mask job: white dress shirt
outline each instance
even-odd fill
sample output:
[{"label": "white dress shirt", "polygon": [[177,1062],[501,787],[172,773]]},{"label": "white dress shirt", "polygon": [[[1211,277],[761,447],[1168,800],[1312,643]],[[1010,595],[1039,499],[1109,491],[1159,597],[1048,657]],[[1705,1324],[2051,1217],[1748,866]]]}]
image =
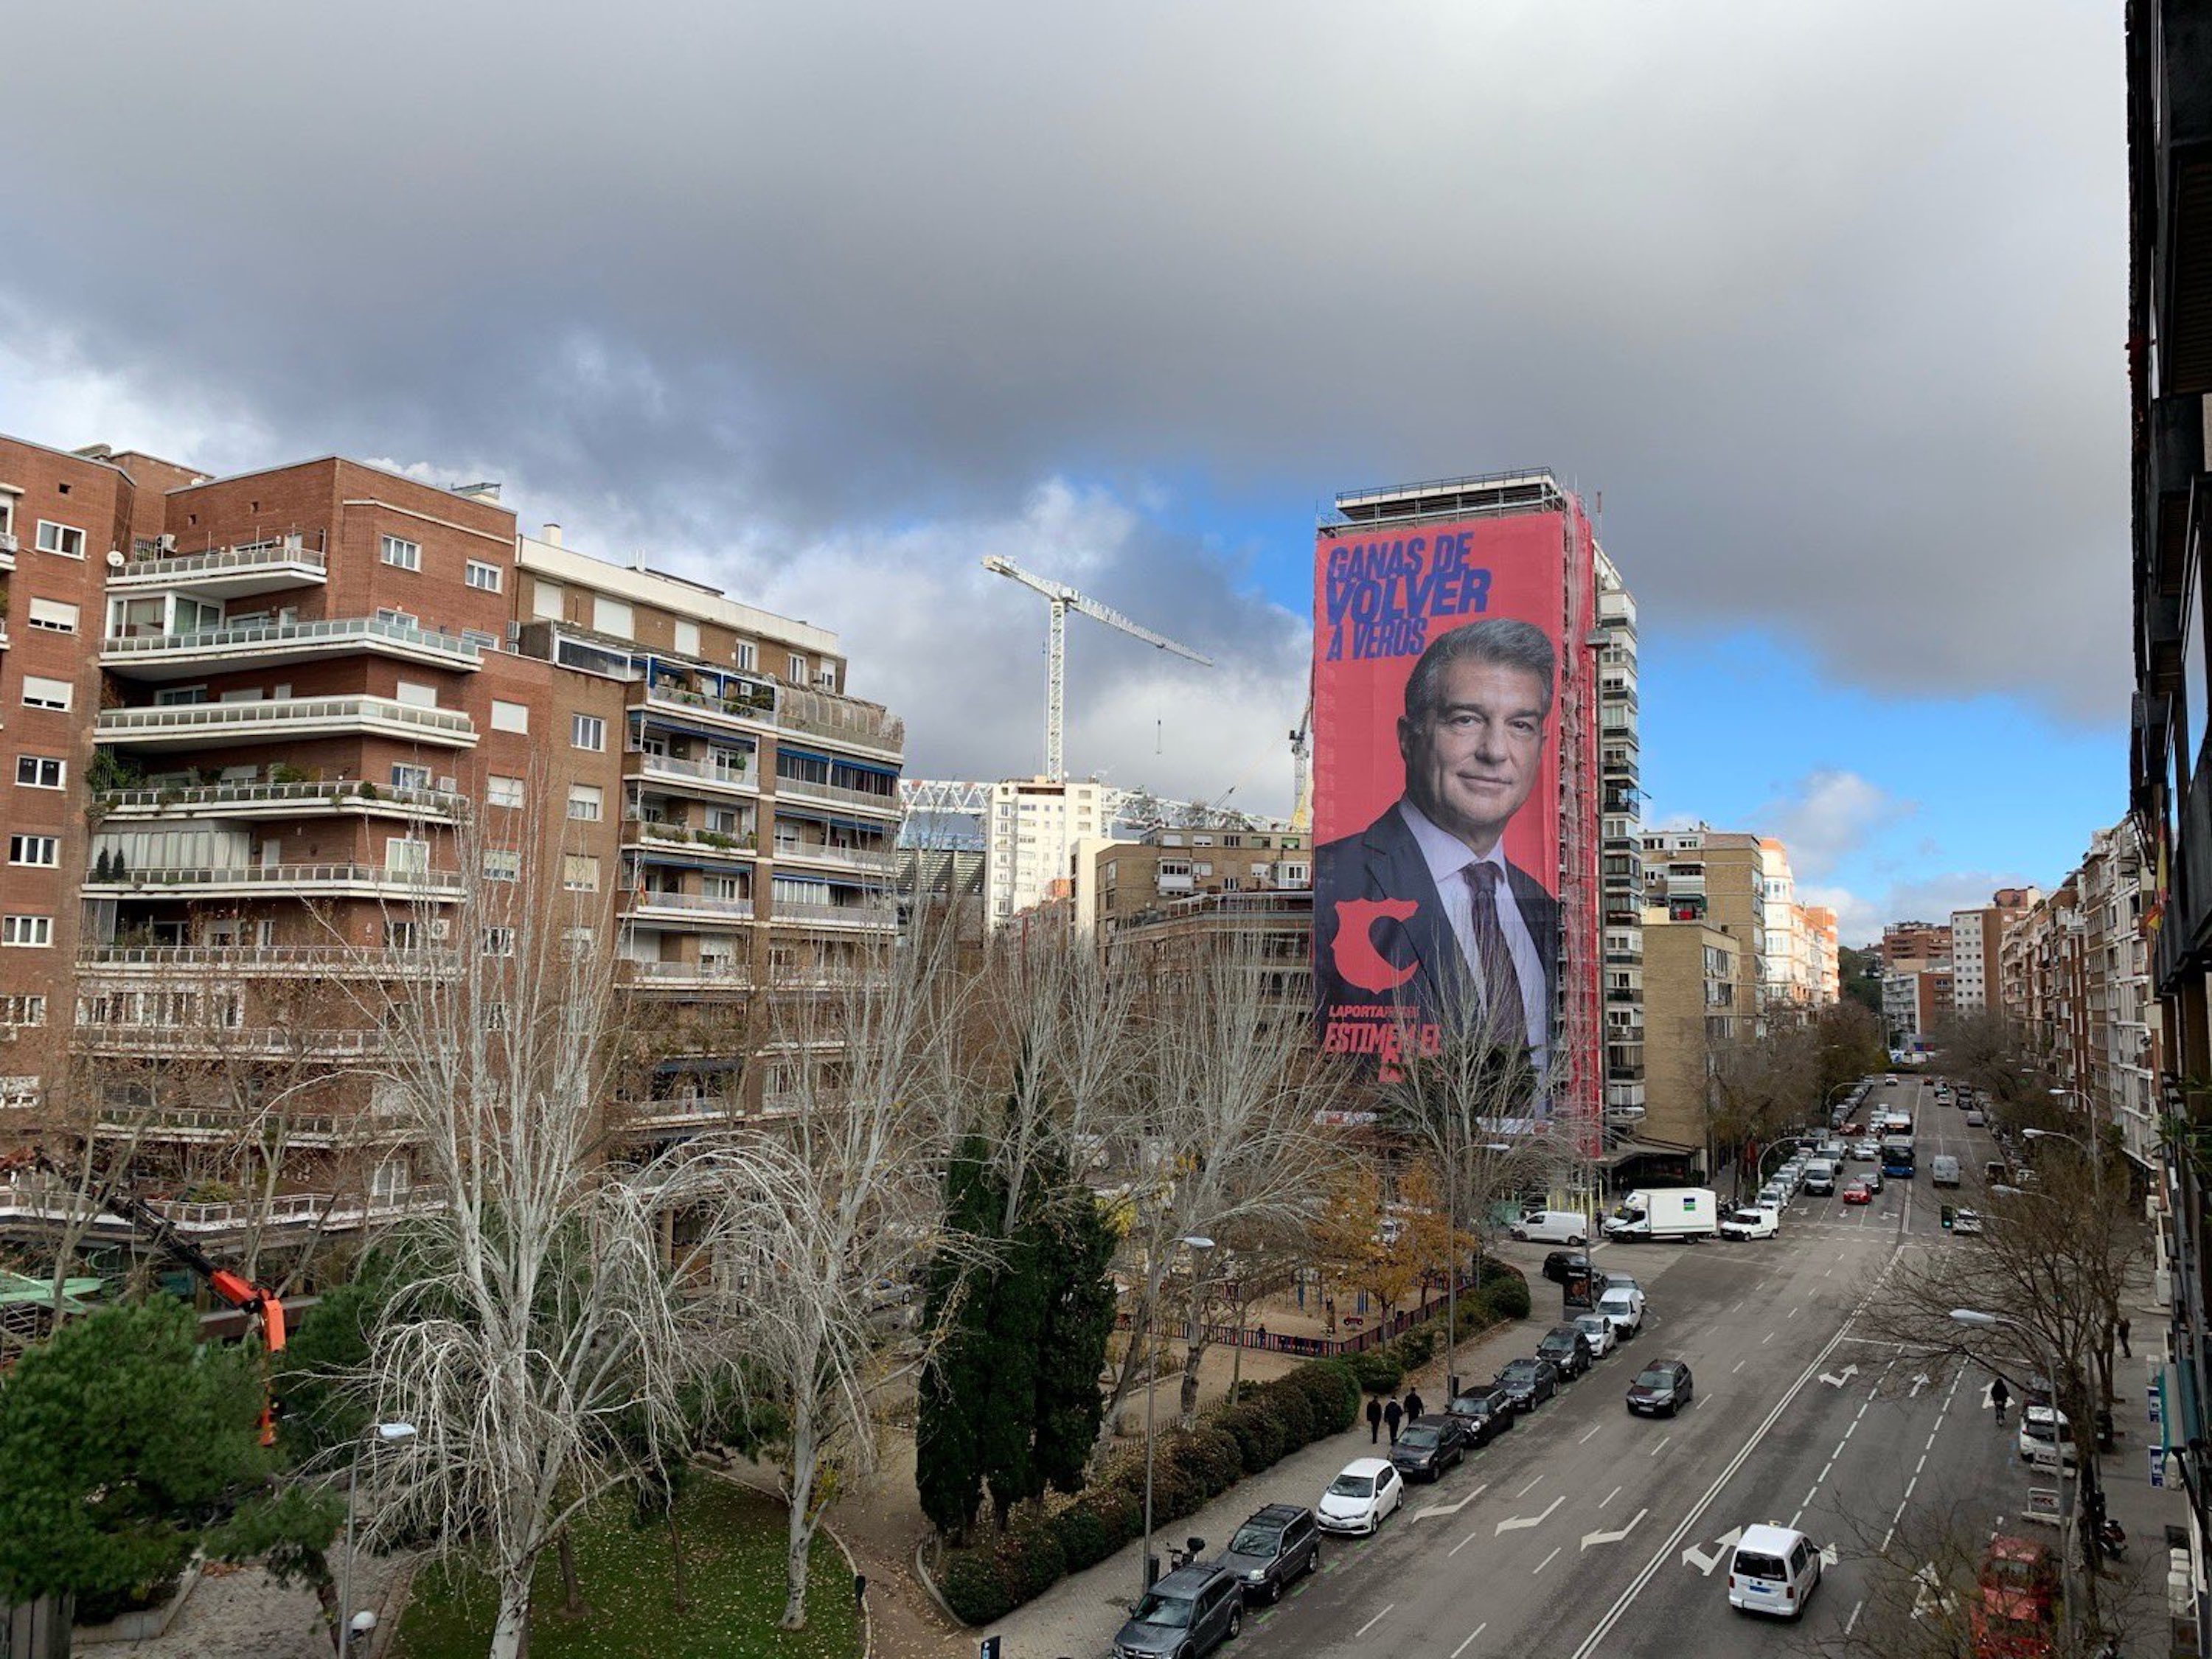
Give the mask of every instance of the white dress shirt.
[{"label": "white dress shirt", "polygon": [[1474,865],[1487,862],[1499,871],[1493,891],[1499,925],[1515,968],[1528,1026],[1527,1039],[1540,1073],[1547,1064],[1551,1009],[1542,957],[1516,905],[1501,843],[1494,843],[1487,854],[1479,855],[1427,818],[1409,799],[1401,799],[1398,808],[1422,853],[1443,906],[1445,915],[1471,975],[1487,1006],[1485,966],[1473,935],[1471,884],[1468,873]]}]

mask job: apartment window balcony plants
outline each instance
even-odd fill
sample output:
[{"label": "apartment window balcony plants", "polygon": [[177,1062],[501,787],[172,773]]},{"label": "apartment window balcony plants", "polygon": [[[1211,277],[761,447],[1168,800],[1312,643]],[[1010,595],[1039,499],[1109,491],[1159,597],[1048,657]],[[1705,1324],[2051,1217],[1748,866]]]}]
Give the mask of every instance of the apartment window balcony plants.
[{"label": "apartment window balcony plants", "polygon": [[101,642],[100,663],[111,673],[137,678],[173,678],[204,672],[213,665],[276,666],[364,652],[451,670],[474,672],[482,666],[478,641],[386,616],[329,619],[228,623],[186,634],[112,635]]},{"label": "apartment window balcony plants", "polygon": [[278,765],[259,779],[185,782],[181,775],[151,778],[134,786],[94,789],[91,801],[100,817],[129,818],[199,815],[289,817],[343,812],[421,817],[458,823],[467,817],[468,798],[453,790],[391,787],[364,780],[310,781],[296,768]]}]

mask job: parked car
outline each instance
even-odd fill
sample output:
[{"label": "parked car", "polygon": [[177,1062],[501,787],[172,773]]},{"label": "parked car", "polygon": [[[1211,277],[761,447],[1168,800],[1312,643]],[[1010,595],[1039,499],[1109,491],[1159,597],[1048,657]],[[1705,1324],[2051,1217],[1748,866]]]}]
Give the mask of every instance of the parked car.
[{"label": "parked car", "polygon": [[1563,1324],[1551,1328],[1537,1345],[1536,1356],[1554,1364],[1564,1380],[1571,1381],[1588,1371],[1595,1361],[1595,1354],[1584,1333],[1576,1324]]},{"label": "parked car", "polygon": [[2034,1462],[2039,1455],[2047,1460],[2054,1455],[2066,1467],[2073,1467],[2077,1462],[2078,1453],[2066,1414],[2052,1406],[2031,1404],[2023,1408],[2017,1439],[2019,1455],[2024,1462]]},{"label": "parked car", "polygon": [[1756,1199],[1757,1204],[1762,1206],[1770,1206],[1778,1210],[1785,1206],[1790,1194],[1786,1184],[1778,1180],[1771,1180],[1759,1190]]},{"label": "parked car", "polygon": [[1645,1300],[1640,1290],[1632,1289],[1609,1289],[1601,1296],[1595,1311],[1608,1319],[1614,1326],[1617,1337],[1623,1340],[1634,1336],[1640,1328],[1645,1312]]},{"label": "parked car", "polygon": [[1587,1271],[1592,1266],[1587,1252],[1577,1250],[1554,1250],[1547,1253],[1542,1266],[1542,1276],[1547,1280],[1565,1285],[1573,1270]]},{"label": "parked car", "polygon": [[1968,1127],[1984,1127],[1987,1121],[1984,1114],[1978,1107],[1966,1109],[1964,1120]]},{"label": "parked car", "polygon": [[1661,1359],[1649,1362],[1627,1389],[1626,1399],[1629,1411],[1635,1414],[1674,1416],[1692,1400],[1693,1385],[1691,1371],[1686,1363],[1678,1359]]},{"label": "parked car", "polygon": [[1822,1568],[1821,1553],[1802,1532],[1763,1523],[1744,1528],[1729,1562],[1727,1583],[1728,1604],[1737,1610],[1797,1619],[1820,1583]]},{"label": "parked car", "polygon": [[1115,1638],[1113,1650],[1117,1659],[1197,1659],[1239,1634],[1243,1624],[1243,1598],[1242,1587],[1233,1575],[1217,1565],[1194,1563],[1172,1571],[1147,1589]]},{"label": "parked car", "polygon": [[1531,1413],[1539,1404],[1557,1395],[1559,1376],[1558,1368],[1547,1359],[1529,1358],[1510,1360],[1498,1375],[1497,1384],[1504,1389],[1512,1400],[1516,1412]]},{"label": "parked car", "polygon": [[2059,1576],[2055,1555],[2046,1544],[2002,1534],[1992,1539],[1984,1553],[1970,1610],[1970,1634],[1976,1659],[2014,1659],[2014,1656],[2046,1655],[2053,1652]]},{"label": "parked car", "polygon": [[1609,1270],[1601,1274],[1595,1288],[1601,1295],[1610,1290],[1634,1290],[1640,1292],[1642,1288],[1638,1280],[1632,1274],[1625,1271]]},{"label": "parked car", "polygon": [[1723,1238],[1741,1241],[1772,1237],[1779,1232],[1779,1206],[1762,1203],[1735,1208],[1720,1222],[1719,1231]]},{"label": "parked car", "polygon": [[1468,1447],[1466,1432],[1449,1413],[1427,1413],[1404,1425],[1389,1452],[1389,1461],[1408,1479],[1419,1478],[1433,1482],[1440,1479],[1444,1468],[1463,1463]]},{"label": "parked car", "polygon": [[1508,1391],[1494,1384],[1480,1384],[1449,1401],[1446,1413],[1460,1423],[1469,1445],[1479,1449],[1512,1426],[1517,1414]]},{"label": "parked car", "polygon": [[1214,1563],[1237,1577],[1246,1601],[1273,1604],[1297,1577],[1317,1570],[1319,1559],[1318,1529],[1313,1511],[1304,1506],[1276,1503],[1256,1510],[1237,1529],[1223,1555]]},{"label": "parked car", "polygon": [[1601,1358],[1612,1351],[1617,1341],[1614,1328],[1611,1321],[1601,1314],[1588,1313],[1576,1316],[1572,1322],[1590,1344],[1594,1358]]},{"label": "parked car", "polygon": [[1952,1230],[1954,1234],[1982,1235],[1984,1230],[1983,1218],[1979,1212],[1971,1208],[1961,1207],[1954,1212]]},{"label": "parked car", "polygon": [[1364,1457],[1349,1463],[1323,1493],[1316,1508],[1316,1522],[1325,1531],[1351,1534],[1372,1534],[1379,1530],[1380,1523],[1403,1504],[1404,1482],[1396,1468],[1383,1457]]}]

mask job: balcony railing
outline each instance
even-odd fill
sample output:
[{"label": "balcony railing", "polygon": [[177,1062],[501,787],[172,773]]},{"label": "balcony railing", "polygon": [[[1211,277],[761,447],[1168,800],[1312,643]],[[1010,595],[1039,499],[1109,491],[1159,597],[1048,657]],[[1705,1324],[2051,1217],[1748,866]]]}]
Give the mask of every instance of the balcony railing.
[{"label": "balcony railing", "polygon": [[327,945],[219,945],[100,946],[80,954],[80,971],[91,975],[215,969],[227,973],[298,972],[356,977],[404,976],[452,970],[455,964],[447,957],[414,951]]},{"label": "balcony railing", "polygon": [[715,697],[676,687],[648,682],[644,689],[647,703],[766,726],[772,726],[775,717],[772,704],[762,699]]},{"label": "balcony railing", "polygon": [[879,793],[779,775],[775,782],[777,795],[811,799],[871,810],[895,818],[902,811],[896,792]]},{"label": "balcony railing", "polygon": [[683,892],[672,892],[635,888],[625,894],[627,907],[634,910],[660,909],[742,920],[750,920],[755,912],[752,900],[745,898],[728,898]]},{"label": "balcony railing", "polygon": [[15,556],[20,547],[16,534],[11,532],[0,532],[0,570],[14,569]]},{"label": "balcony railing", "polygon": [[[902,753],[904,731],[902,720],[874,705],[847,702],[829,702],[824,693],[809,692],[804,696],[787,693],[782,708],[776,712],[775,723],[780,729],[892,756]],[[822,708],[810,708],[799,705],[808,697],[821,701]]]},{"label": "balcony railing", "polygon": [[817,843],[778,842],[773,846],[772,855],[775,860],[821,864],[870,873],[887,875],[894,867],[895,857],[890,851],[824,845]]},{"label": "balcony railing", "polygon": [[112,665],[164,657],[204,657],[263,654],[258,648],[307,646],[344,651],[380,645],[398,647],[406,654],[450,659],[453,665],[472,668],[481,665],[481,647],[475,640],[385,617],[372,617],[240,624],[179,635],[112,636],[101,641],[101,659]]},{"label": "balcony railing", "polygon": [[319,580],[327,566],[324,550],[279,541],[187,554],[156,556],[133,560],[109,576],[110,586],[153,586],[172,583],[188,586],[195,577],[264,574],[295,567],[302,582]]},{"label": "balcony railing", "polygon": [[459,819],[467,814],[468,798],[451,792],[384,787],[356,781],[283,783],[242,782],[105,790],[94,793],[94,800],[112,812],[209,806],[234,807],[297,805],[306,808],[391,810],[444,819]]},{"label": "balcony railing", "polygon": [[750,836],[707,830],[695,830],[625,814],[625,840],[630,843],[646,842],[673,848],[679,847],[703,856],[748,860],[759,856]]},{"label": "balcony railing", "polygon": [[773,902],[773,920],[779,922],[801,921],[873,927],[895,927],[897,914],[894,906],[867,904],[846,905],[776,898]]},{"label": "balcony railing", "polygon": [[434,1201],[428,1196],[404,1192],[362,1195],[309,1193],[279,1194],[271,1199],[204,1203],[157,1202],[149,1205],[183,1232],[214,1232],[236,1231],[257,1225],[276,1226],[314,1224],[326,1228],[397,1218],[428,1209]]},{"label": "balcony railing", "polygon": [[97,1124],[103,1133],[156,1139],[173,1138],[272,1140],[279,1138],[295,1142],[333,1143],[345,1132],[357,1132],[377,1126],[380,1121],[365,1115],[182,1107],[152,1107],[142,1109],[102,1105]]},{"label": "balcony railing", "polygon": [[471,718],[458,711],[423,708],[380,696],[293,697],[258,702],[109,708],[99,712],[94,741],[131,743],[195,741],[210,744],[272,740],[307,729],[336,726],[390,729],[416,740],[473,747],[477,735]]},{"label": "balcony railing", "polygon": [[683,783],[700,782],[719,787],[758,792],[757,774],[751,766],[732,767],[701,763],[639,750],[632,750],[639,761],[639,775],[648,778],[662,778]]},{"label": "balcony railing", "polygon": [[112,877],[88,876],[83,886],[105,890],[232,888],[240,886],[313,891],[362,888],[404,896],[459,894],[465,884],[462,872],[452,871],[413,871],[367,864],[335,863],[225,866],[131,868]]},{"label": "balcony railing", "polygon": [[80,1022],[75,1029],[76,1038],[90,1052],[118,1054],[179,1053],[324,1057],[345,1057],[379,1054],[385,1049],[386,1034],[374,1029],[348,1029],[307,1031],[293,1027],[252,1027],[147,1021]]},{"label": "balcony railing", "polygon": [[749,963],[742,961],[729,962],[710,960],[694,962],[672,961],[626,961],[623,965],[629,981],[642,987],[663,988],[702,987],[730,989],[750,988],[753,981]]}]

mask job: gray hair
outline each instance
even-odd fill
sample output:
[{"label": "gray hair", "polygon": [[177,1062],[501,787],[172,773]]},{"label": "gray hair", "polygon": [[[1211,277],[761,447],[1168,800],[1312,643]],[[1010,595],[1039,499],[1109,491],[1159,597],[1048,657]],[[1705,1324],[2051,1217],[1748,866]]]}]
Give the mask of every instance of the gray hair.
[{"label": "gray hair", "polygon": [[1528,622],[1507,618],[1488,618],[1452,629],[1429,642],[1405,684],[1404,708],[1407,719],[1418,724],[1436,711],[1441,697],[1443,680],[1450,665],[1461,661],[1490,664],[1526,672],[1542,686],[1543,714],[1548,715],[1554,698],[1558,657],[1548,636]]}]

